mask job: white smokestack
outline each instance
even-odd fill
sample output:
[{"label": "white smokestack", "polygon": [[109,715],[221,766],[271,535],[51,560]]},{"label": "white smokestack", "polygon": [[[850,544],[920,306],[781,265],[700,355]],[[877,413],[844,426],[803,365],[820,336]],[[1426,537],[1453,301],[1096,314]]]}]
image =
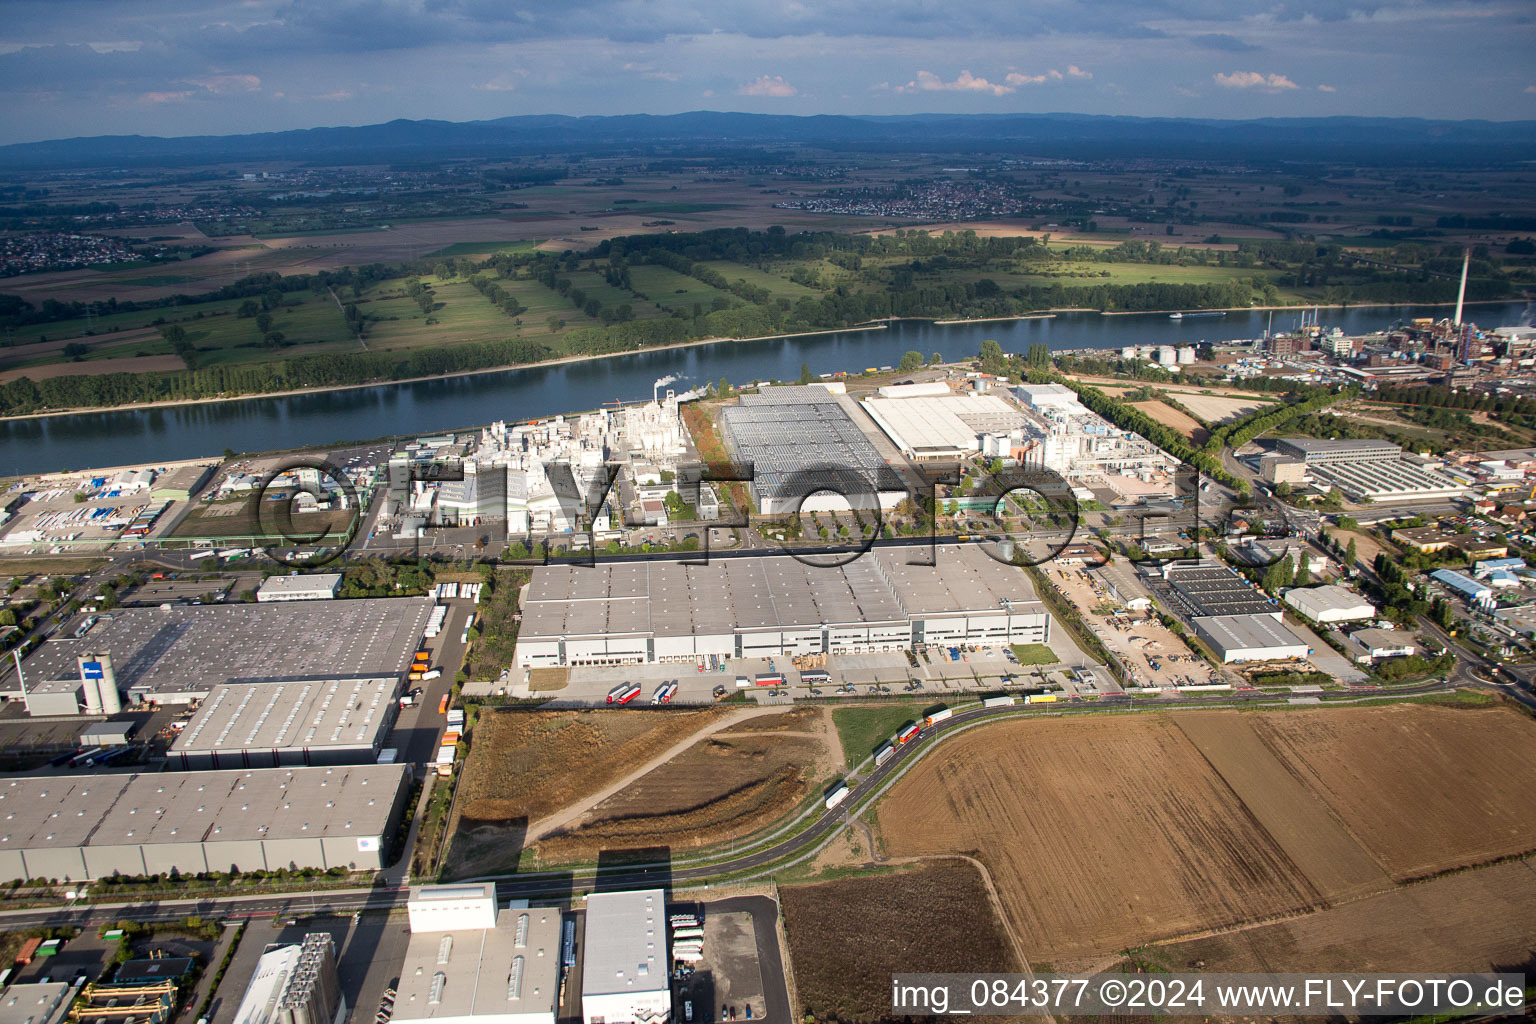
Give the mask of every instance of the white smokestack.
[{"label": "white smokestack", "polygon": [[1470,261],[1470,248],[1464,251],[1464,263],[1460,283],[1455,311],[1454,324],[1458,326],[1462,325],[1463,308]]},{"label": "white smokestack", "polygon": [[115,679],[115,674],[110,655],[103,652],[99,659],[103,670],[101,678],[97,680],[99,695],[103,713],[109,715],[118,714],[122,709],[122,701]]}]

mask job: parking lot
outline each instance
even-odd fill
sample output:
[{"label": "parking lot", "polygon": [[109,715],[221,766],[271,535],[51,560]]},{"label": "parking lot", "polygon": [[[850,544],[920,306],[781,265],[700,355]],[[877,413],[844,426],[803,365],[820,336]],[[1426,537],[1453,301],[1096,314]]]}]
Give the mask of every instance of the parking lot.
[{"label": "parking lot", "polygon": [[[673,1024],[711,1024],[723,1021],[764,1021],[768,1024],[791,1024],[787,985],[776,932],[777,904],[766,896],[749,896],[718,900],[697,905],[704,936],[701,961],[680,964],[674,974]],[[670,913],[692,910],[695,904],[675,904],[668,907]]]}]

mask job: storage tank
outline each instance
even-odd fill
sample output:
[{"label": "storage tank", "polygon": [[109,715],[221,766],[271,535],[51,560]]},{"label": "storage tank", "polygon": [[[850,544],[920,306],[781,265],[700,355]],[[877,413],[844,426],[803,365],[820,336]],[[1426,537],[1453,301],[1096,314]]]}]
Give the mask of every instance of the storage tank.
[{"label": "storage tank", "polygon": [[1121,358],[1127,360],[1134,360],[1138,354],[1135,346],[1126,346],[1121,349]]},{"label": "storage tank", "polygon": [[77,667],[82,686],[83,712],[90,715],[98,715],[103,713],[101,694],[98,684],[105,668],[94,653],[86,653],[77,656]]},{"label": "storage tank", "polygon": [[1196,350],[1194,346],[1182,346],[1177,351],[1177,362],[1181,365],[1189,365],[1196,362]]},{"label": "storage tank", "polygon": [[1157,350],[1157,359],[1160,364],[1165,366],[1176,365],[1177,361],[1176,349],[1172,346],[1159,346]]},{"label": "storage tank", "polygon": [[122,708],[121,697],[116,682],[114,668],[109,654],[103,652],[99,657],[99,661],[102,667],[102,675],[97,681],[99,696],[103,713],[109,716],[121,712]]}]

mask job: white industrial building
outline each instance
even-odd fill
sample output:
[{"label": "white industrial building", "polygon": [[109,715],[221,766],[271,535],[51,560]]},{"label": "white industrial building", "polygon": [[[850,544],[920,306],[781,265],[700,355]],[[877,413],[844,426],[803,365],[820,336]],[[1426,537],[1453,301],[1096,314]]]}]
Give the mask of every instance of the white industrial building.
[{"label": "white industrial building", "polygon": [[297,680],[274,683],[238,683],[215,686],[168,749],[168,763],[185,769],[262,768],[295,765],[373,764],[397,712],[400,684],[397,677],[367,679]]},{"label": "white industrial building", "polygon": [[334,599],[339,592],[342,580],[342,573],[325,573],[321,574],[301,574],[268,577],[257,590],[256,599],[259,603],[286,601],[326,600]]},{"label": "white industrial building", "polygon": [[392,1013],[392,1021],[440,1024],[555,1024],[561,967],[561,912],[554,908],[534,908],[516,903],[497,911],[494,885],[477,886],[425,886],[413,889],[408,905],[411,932]]},{"label": "white industrial building", "polygon": [[1052,619],[1019,568],[1001,563],[973,545],[939,547],[935,565],[912,565],[913,548],[877,547],[841,567],[812,566],[787,555],[713,559],[702,565],[667,560],[537,567],[526,594],[516,650],[517,663],[525,667],[698,661],[703,655],[755,658],[812,653],[857,653],[906,649],[921,645],[1049,643]]},{"label": "white industrial building", "polygon": [[495,927],[497,904],[494,883],[461,885],[429,885],[414,887],[411,891],[407,905],[411,933],[483,930]]},{"label": "white industrial building", "polygon": [[1282,455],[1299,459],[1305,463],[1308,475],[1329,485],[1336,486],[1351,500],[1369,499],[1377,502],[1398,499],[1422,499],[1456,497],[1467,494],[1469,488],[1424,460],[1405,457],[1401,447],[1386,441],[1285,438],[1278,441],[1277,450]]},{"label": "white industrial building", "polygon": [[71,1009],[80,983],[44,982],[13,984],[0,993],[0,1024],[61,1024]]},{"label": "white industrial building", "polygon": [[667,1024],[671,1006],[665,896],[661,888],[623,892],[595,893],[586,896],[585,951],[582,968],[582,1011],[584,1024],[620,1024],[624,1022]]},{"label": "white industrial building", "polygon": [[1046,468],[1069,478],[1108,474],[1145,475],[1172,469],[1177,462],[1141,436],[1117,427],[1083,405],[1074,391],[1061,384],[1025,384],[1014,388],[1014,393],[1033,416],[1025,433],[1037,442],[1037,450],[1030,456]]},{"label": "white industrial building", "polygon": [[1308,644],[1281,621],[1277,615],[1259,613],[1196,617],[1190,620],[1199,637],[1226,663],[1305,659],[1311,652]]},{"label": "white industrial building", "polygon": [[235,1012],[232,1024],[343,1024],[348,1014],[348,1007],[337,976],[334,939],[328,932],[306,934],[302,943],[276,946],[264,952]]},{"label": "white industrial building", "polygon": [[382,869],[406,794],[407,765],[374,765],[233,771],[166,772],[13,778],[0,780],[0,879],[50,878],[73,881],[119,875],[271,870],[288,867]]},{"label": "white industrial building", "polygon": [[[904,386],[881,388],[881,397],[866,399],[862,404],[870,416],[907,458],[914,459],[959,459],[982,451],[982,437],[1007,436],[1023,428],[1029,420],[1018,407],[993,394],[952,394],[940,383],[941,394],[886,395]],[[926,385],[908,385],[909,388],[922,388]]]},{"label": "white industrial building", "polygon": [[1283,597],[1284,602],[1306,618],[1319,623],[1333,623],[1373,619],[1378,612],[1375,607],[1358,594],[1337,585],[1322,585],[1313,587],[1291,589]]}]

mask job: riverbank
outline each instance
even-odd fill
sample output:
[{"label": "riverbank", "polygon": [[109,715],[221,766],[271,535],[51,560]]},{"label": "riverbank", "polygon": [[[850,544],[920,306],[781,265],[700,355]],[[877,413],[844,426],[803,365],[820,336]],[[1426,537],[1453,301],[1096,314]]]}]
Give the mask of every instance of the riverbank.
[{"label": "riverbank", "polygon": [[590,362],[645,353],[655,353],[711,345],[780,340],[864,331],[885,330],[889,326],[884,322],[843,328],[742,338],[709,338],[652,347],[591,355],[570,355],[532,363],[512,364],[440,374],[329,386],[200,398],[130,403],[116,405],[74,407],[23,414],[0,416],[0,422],[39,419],[102,412],[159,410],[271,398],[299,397],[475,376],[551,367],[582,362]]}]

